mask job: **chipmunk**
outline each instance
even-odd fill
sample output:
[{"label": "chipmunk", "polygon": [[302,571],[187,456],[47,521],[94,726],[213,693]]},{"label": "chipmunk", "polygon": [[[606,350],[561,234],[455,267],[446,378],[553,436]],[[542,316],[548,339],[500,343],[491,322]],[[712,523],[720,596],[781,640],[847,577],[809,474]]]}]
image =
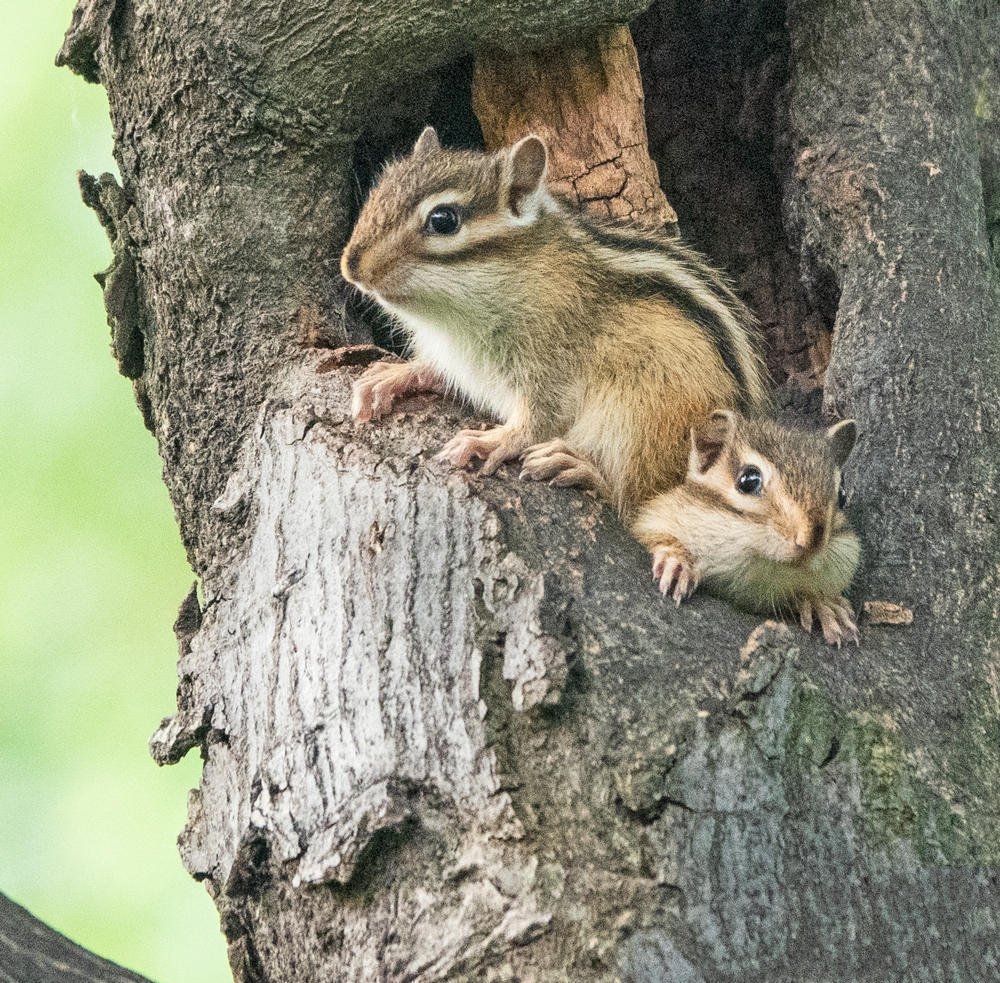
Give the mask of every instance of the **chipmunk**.
[{"label": "chipmunk", "polygon": [[856,441],[856,424],[850,419],[830,427],[825,434],[791,430],[764,418],[748,420],[728,410],[717,410],[703,424],[692,428],[687,474],[683,483],[643,504],[632,526],[633,534],[652,551],[653,573],[663,594],[671,593],[677,605],[703,581],[706,587],[744,607],[766,613],[797,610],[802,626],[810,632],[815,615],[828,644],[860,640],[851,607],[842,594],[851,582],[859,562],[860,544],[843,511],[845,501],[839,473]]},{"label": "chipmunk", "polygon": [[589,484],[600,488],[623,513],[683,478],[688,428],[716,405],[755,413],[768,403],[765,371],[755,346],[753,316],[705,259],[664,232],[594,221],[557,200],[546,188],[547,149],[535,135],[493,154],[442,149],[433,128],[427,127],[408,157],[388,165],[363,207],[341,260],[342,276],[380,304],[411,336],[415,358],[404,364],[376,363],[355,384],[352,413],[362,423],[383,416],[401,396],[417,391],[453,391],[502,423],[491,430],[461,430],[438,455],[459,468],[483,458],[482,474],[491,474],[505,461],[524,455],[522,477],[550,479],[556,484]]}]

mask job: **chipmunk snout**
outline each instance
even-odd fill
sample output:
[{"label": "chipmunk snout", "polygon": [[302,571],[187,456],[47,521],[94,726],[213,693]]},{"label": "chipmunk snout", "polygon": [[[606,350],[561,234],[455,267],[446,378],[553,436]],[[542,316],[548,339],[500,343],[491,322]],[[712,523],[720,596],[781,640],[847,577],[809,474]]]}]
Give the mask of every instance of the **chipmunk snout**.
[{"label": "chipmunk snout", "polygon": [[360,271],[360,251],[356,245],[348,244],[344,251],[341,261],[341,271],[344,278],[352,282],[356,280]]},{"label": "chipmunk snout", "polygon": [[798,528],[794,540],[795,545],[804,553],[814,551],[822,546],[826,537],[826,523],[822,520],[808,521]]}]

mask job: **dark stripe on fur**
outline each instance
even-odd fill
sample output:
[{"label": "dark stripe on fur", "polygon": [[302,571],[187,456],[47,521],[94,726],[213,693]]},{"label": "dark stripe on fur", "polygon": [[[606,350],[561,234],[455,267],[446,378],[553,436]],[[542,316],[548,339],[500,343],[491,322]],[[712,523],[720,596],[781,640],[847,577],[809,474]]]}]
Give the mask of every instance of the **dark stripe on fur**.
[{"label": "dark stripe on fur", "polygon": [[736,515],[749,522],[760,524],[766,524],[768,520],[766,516],[748,511],[744,511],[734,506],[714,489],[689,482],[683,487],[688,495],[705,503],[714,509]]},{"label": "dark stripe on fur", "polygon": [[[615,269],[614,273],[629,282],[637,295],[649,299],[662,298],[678,309],[682,314],[702,327],[710,336],[723,364],[736,381],[741,393],[748,396],[748,380],[733,345],[729,329],[714,311],[702,304],[690,293],[654,273],[629,273]],[[595,243],[618,252],[668,252],[659,241],[652,237],[645,241],[585,223],[580,224]],[[699,271],[680,263],[673,255],[665,255],[667,260],[675,263],[710,288],[714,286],[711,280]],[[742,320],[739,310],[732,310],[733,315],[738,321]],[[719,298],[730,309],[731,303]]]},{"label": "dark stripe on fur", "polygon": [[423,253],[421,258],[428,263],[435,263],[443,265],[454,264],[478,260],[485,257],[502,255],[508,243],[514,243],[526,231],[522,229],[517,229],[505,235],[491,236],[450,251],[441,253],[428,251]]},{"label": "dark stripe on fur", "polygon": [[677,238],[649,229],[636,226],[613,227],[601,224],[581,215],[580,223],[589,232],[597,232],[608,238],[610,247],[623,252],[658,252],[664,254],[682,270],[700,280],[719,301],[730,310],[739,322],[745,326],[753,325],[753,316],[734,292],[723,274],[706,261],[704,257]]}]

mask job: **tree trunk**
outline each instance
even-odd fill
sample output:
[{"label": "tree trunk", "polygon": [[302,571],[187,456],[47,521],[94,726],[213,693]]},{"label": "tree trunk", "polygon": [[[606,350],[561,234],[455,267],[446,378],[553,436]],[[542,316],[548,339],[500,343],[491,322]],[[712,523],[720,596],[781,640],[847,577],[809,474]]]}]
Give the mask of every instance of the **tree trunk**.
[{"label": "tree trunk", "polygon": [[855,600],[871,602],[860,651],[830,651],[796,629],[767,625],[702,595],[679,611],[659,600],[644,556],[609,510],[587,495],[449,471],[431,456],[468,415],[454,404],[423,396],[381,425],[354,427],[346,410],[357,366],[329,346],[380,337],[349,303],[335,269],[364,184],[383,155],[406,147],[426,121],[457,142],[482,139],[472,108],[470,56],[552,49],[638,15],[643,0],[376,4],[80,0],[60,60],[108,87],[121,181],[83,179],[84,194],[110,233],[116,257],[103,282],[118,361],[158,442],[182,535],[201,586],[181,606],[178,711],[153,736],[153,755],[167,763],[199,747],[205,768],[181,842],[184,863],[216,898],[237,981],[396,980],[984,980],[999,965],[997,580],[998,386],[1000,143],[996,130],[997,16],[974,4],[789,2],[787,14],[772,4],[658,3],[633,24],[647,97],[649,148],[684,231],[726,263],[762,318],[785,409],[813,410],[821,382],[827,408],[859,418],[864,436],[847,478],[868,558]]}]

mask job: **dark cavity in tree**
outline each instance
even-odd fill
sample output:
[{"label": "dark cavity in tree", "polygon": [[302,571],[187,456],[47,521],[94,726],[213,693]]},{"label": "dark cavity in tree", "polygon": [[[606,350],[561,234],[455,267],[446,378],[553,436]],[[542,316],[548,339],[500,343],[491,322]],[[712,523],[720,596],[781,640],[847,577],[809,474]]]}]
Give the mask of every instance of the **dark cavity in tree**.
[{"label": "dark cavity in tree", "polygon": [[[360,135],[354,147],[351,216],[352,226],[386,162],[408,154],[424,126],[433,125],[444,144],[449,147],[479,150],[484,149],[483,136],[471,104],[472,58],[465,57],[450,63],[435,71],[396,86],[384,99],[385,110],[372,114],[370,124]],[[367,333],[379,346],[400,355],[408,354],[406,338],[393,329],[392,322],[378,306],[367,301],[358,292],[351,290],[345,298],[345,314],[350,335],[362,341]]]},{"label": "dark cavity in tree", "polygon": [[[780,389],[779,404],[800,411],[817,412],[840,292],[834,274],[816,260],[806,286],[782,222],[782,184],[789,166],[784,91],[788,78],[788,43],[784,4],[683,4],[662,0],[632,24],[645,90],[650,152],[659,169],[661,184],[680,217],[681,233],[731,275],[738,291],[761,319],[768,367]],[[470,99],[472,60],[465,57],[395,88],[385,99],[392,111],[377,113],[354,147],[354,219],[386,161],[409,152],[423,125],[435,125],[445,145],[482,150],[483,138]],[[362,323],[378,345],[403,355],[407,345],[381,311],[352,292],[346,303],[348,319]]]},{"label": "dark cavity in tree", "polygon": [[785,21],[785,5],[762,2],[735,5],[715,2],[683,3],[661,0],[632,24],[646,95],[646,117],[651,155],[658,165],[661,183],[679,215],[682,234],[724,268],[760,320],[765,338],[767,366],[781,387],[780,403],[802,410],[817,410],[839,295],[833,277],[816,277],[823,287],[805,292],[799,263],[782,222],[782,188],[789,165],[785,87],[789,77],[789,42]]}]

